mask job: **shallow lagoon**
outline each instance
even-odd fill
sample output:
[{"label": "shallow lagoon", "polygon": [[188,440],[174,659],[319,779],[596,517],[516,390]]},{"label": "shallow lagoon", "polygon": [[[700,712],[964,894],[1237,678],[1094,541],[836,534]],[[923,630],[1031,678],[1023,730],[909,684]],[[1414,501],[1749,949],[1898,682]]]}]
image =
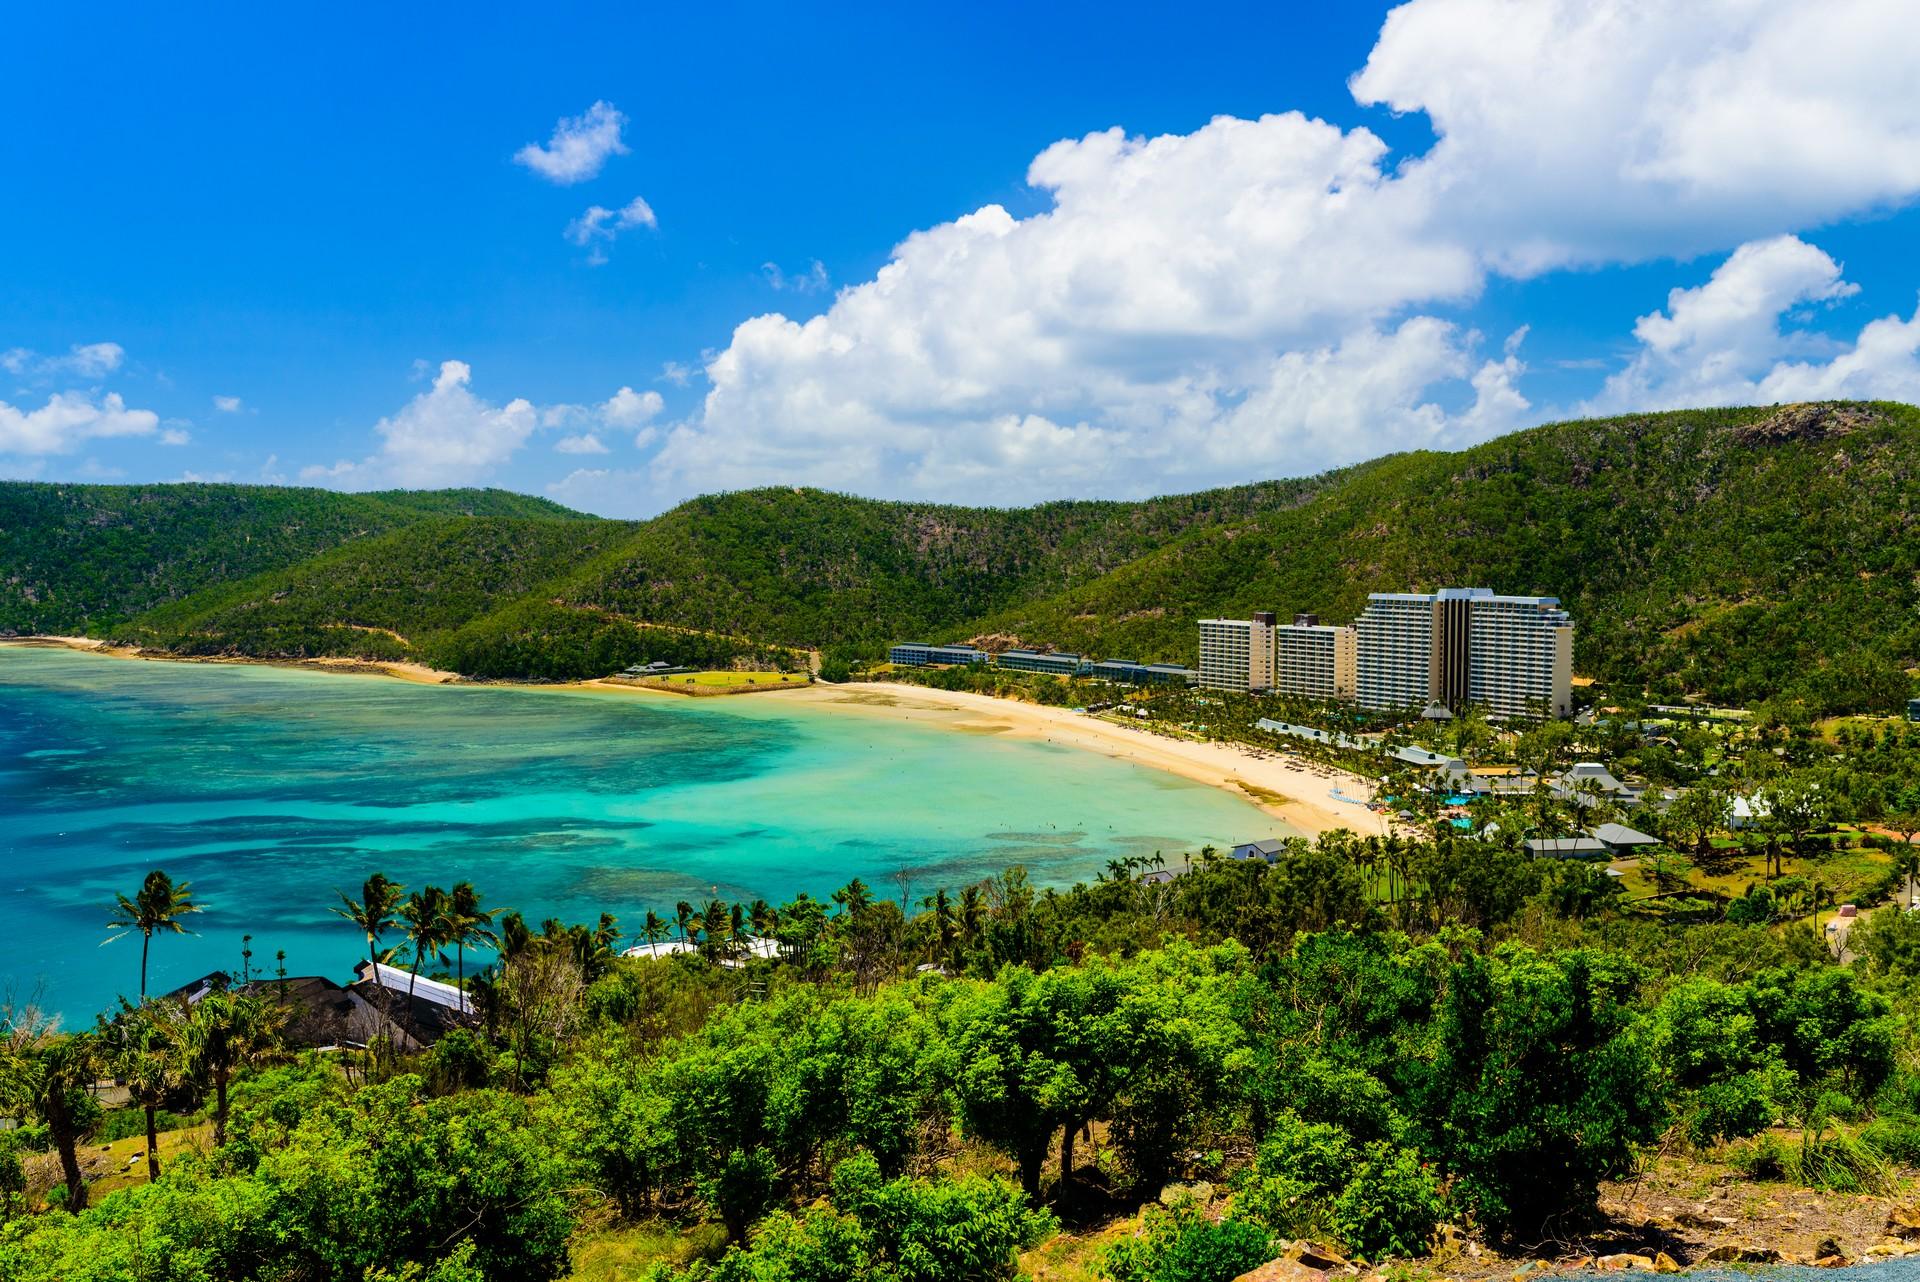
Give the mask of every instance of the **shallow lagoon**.
[{"label": "shallow lagoon", "polygon": [[410,885],[472,879],[489,901],[539,919],[591,920],[608,910],[634,931],[649,906],[666,917],[677,900],[819,897],[858,875],[880,895],[897,897],[905,869],[912,899],[1020,864],[1043,885],[1089,878],[1114,857],[1191,850],[1281,832],[1280,823],[1220,790],[1090,752],[762,695],[698,700],[608,692],[446,687],[261,666],[135,662],[54,649],[0,646],[0,981],[81,1022],[137,984],[138,941],[101,946],[108,903],[156,866],[190,883],[209,910],[189,920],[197,935],[155,939],[150,990],[162,991],[215,968],[238,969],[242,933],[252,933],[253,967],[271,973],[281,948],[289,971],[346,977],[362,942],[328,907],[375,869]]}]

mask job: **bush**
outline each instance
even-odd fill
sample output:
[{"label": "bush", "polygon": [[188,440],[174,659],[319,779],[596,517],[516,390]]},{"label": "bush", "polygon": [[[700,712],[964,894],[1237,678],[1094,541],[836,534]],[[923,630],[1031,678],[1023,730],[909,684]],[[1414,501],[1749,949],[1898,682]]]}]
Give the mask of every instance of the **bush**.
[{"label": "bush", "polygon": [[1102,1271],[1115,1282],[1229,1282],[1274,1257],[1274,1235],[1265,1227],[1234,1216],[1215,1222],[1190,1198],[1181,1198],[1172,1207],[1150,1206],[1142,1213],[1142,1228],[1136,1235],[1113,1244],[1102,1258]]},{"label": "bush", "polygon": [[1412,1151],[1377,1142],[1332,1204],[1331,1227],[1343,1243],[1373,1259],[1384,1255],[1413,1256],[1425,1253],[1442,1213],[1437,1180]]}]

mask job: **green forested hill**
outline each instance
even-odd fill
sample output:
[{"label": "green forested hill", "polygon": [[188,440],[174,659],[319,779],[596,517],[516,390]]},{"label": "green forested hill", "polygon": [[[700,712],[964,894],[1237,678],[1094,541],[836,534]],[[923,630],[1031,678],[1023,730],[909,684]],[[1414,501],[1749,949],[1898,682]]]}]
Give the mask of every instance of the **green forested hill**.
[{"label": "green forested hill", "polygon": [[1920,658],[1920,541],[1920,412],[1909,406],[1878,404],[1680,412],[1549,425],[1457,453],[1400,455],[1342,480],[1296,508],[1202,528],[1079,589],[989,614],[974,626],[1101,652],[1192,659],[1196,617],[1264,608],[1318,613],[1343,622],[1362,609],[1367,593],[1465,585],[1560,596],[1578,625],[1577,670],[1740,703],[1792,692],[1828,708],[1891,707],[1908,694],[1908,669]]},{"label": "green forested hill", "polygon": [[1191,660],[1198,616],[1268,608],[1347,620],[1373,591],[1460,584],[1559,595],[1576,615],[1580,671],[1741,703],[1789,692],[1829,709],[1890,708],[1906,697],[1920,649],[1920,550],[1912,531],[1920,501],[1920,409],[1876,404],[1680,412],[1548,425],[1457,453],[1404,454],[1323,476],[1136,502],[1062,502],[1015,510],[883,502],[785,487],[699,498],[648,522],[593,521],[538,500],[488,491],[361,495],[235,486],[0,486],[0,630],[84,630],[195,652],[408,657],[487,676],[579,676],[650,656],[693,662],[780,658],[777,648],[845,647],[874,654],[889,641],[997,634],[1099,654]]},{"label": "green forested hill", "polygon": [[624,557],[574,582],[568,600],[626,615],[807,646],[874,645],[950,631],[965,621],[1014,602],[1058,593],[1118,569],[1186,532],[1295,508],[1335,478],[1323,477],[1238,487],[1136,502],[1056,502],[1025,509],[990,509],[873,501],[809,489],[766,489],[697,499],[642,525]]},{"label": "green forested hill", "polygon": [[82,485],[0,482],[0,630],[53,633],[98,629],[210,586],[287,566],[355,539],[382,533],[435,516],[578,517],[546,500],[495,490],[399,491],[349,495],[325,490],[226,484]]}]

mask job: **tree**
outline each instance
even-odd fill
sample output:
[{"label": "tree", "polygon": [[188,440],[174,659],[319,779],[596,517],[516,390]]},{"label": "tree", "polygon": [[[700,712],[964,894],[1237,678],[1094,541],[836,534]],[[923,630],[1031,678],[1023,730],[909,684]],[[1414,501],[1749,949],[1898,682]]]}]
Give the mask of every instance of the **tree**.
[{"label": "tree", "polygon": [[1728,792],[1715,782],[1704,780],[1688,788],[1676,797],[1665,813],[1664,821],[1667,831],[1682,843],[1691,844],[1697,856],[1705,857],[1709,852],[1711,835],[1725,829],[1730,821],[1732,799]]},{"label": "tree", "polygon": [[399,916],[413,960],[410,970],[406,1016],[410,1030],[417,1041],[419,1033],[414,1002],[415,989],[420,968],[430,956],[444,962],[444,949],[449,937],[448,896],[441,888],[430,885],[410,896],[400,906]]},{"label": "tree", "polygon": [[653,909],[649,908],[646,912],[643,921],[641,933],[643,938],[650,947],[654,946],[664,937],[668,924]]},{"label": "tree", "polygon": [[1419,1122],[1425,1133],[1422,1149],[1437,1156],[1458,1182],[1457,1194],[1488,1223],[1507,1231],[1534,1231],[1555,1213],[1592,1207],[1600,1181],[1629,1169],[1635,1147],[1657,1134],[1658,1107],[1646,1054],[1633,1037],[1632,1004],[1640,975],[1618,955],[1576,950],[1548,956],[1510,945],[1491,957],[1470,953],[1452,966],[1438,1020],[1438,1050],[1418,1093]]},{"label": "tree", "polygon": [[693,904],[683,900],[677,902],[675,908],[675,919],[682,944],[688,943],[689,930],[694,914]]},{"label": "tree", "polygon": [[457,984],[464,990],[464,950],[471,945],[484,945],[498,948],[498,938],[492,928],[495,912],[482,908],[480,896],[470,881],[461,881],[454,885],[446,901],[443,945],[450,942],[456,950]]},{"label": "tree", "polygon": [[[165,872],[157,869],[147,873],[140,890],[133,898],[117,894],[115,908],[107,923],[109,932],[138,932],[143,940],[140,970],[140,998],[144,1000],[146,992],[148,961],[151,939],[156,932],[182,934],[187,932],[180,919],[187,915],[202,911],[202,906],[193,902],[188,882],[175,883]],[[121,935],[109,934],[109,942]]]},{"label": "tree", "polygon": [[953,1087],[961,1120],[968,1131],[1014,1157],[1025,1194],[1037,1199],[1041,1168],[1055,1132],[1061,1132],[1062,1182],[1071,1179],[1074,1137],[1085,1124],[1108,1115],[1124,1079],[1130,1051],[1126,1025],[1116,1017],[1124,989],[1123,980],[1109,967],[1095,965],[1036,974],[1023,967],[1007,966],[994,983],[980,987],[949,1009],[948,1037],[958,1066]]},{"label": "tree", "polygon": [[213,1140],[216,1147],[225,1142],[229,1103],[228,1090],[236,1073],[249,1066],[269,1060],[279,1051],[281,1033],[287,1014],[285,1008],[254,996],[219,990],[209,993],[192,1006],[181,1037],[184,1073],[214,1095]]},{"label": "tree", "polygon": [[123,1002],[118,1018],[103,1022],[100,1034],[112,1073],[125,1085],[133,1102],[143,1109],[147,1145],[146,1158],[149,1184],[157,1180],[161,1171],[156,1120],[157,1111],[180,1090],[184,1082],[185,1055],[182,1020],[177,1008],[170,1003],[143,1003],[136,1008]]},{"label": "tree", "polygon": [[102,1111],[91,1089],[99,1073],[100,1047],[92,1034],[61,1034],[33,1009],[11,1011],[0,1023],[0,1100],[43,1121],[57,1153],[65,1182],[67,1210],[77,1213],[87,1206],[88,1190],[78,1160],[78,1147],[96,1128]]}]

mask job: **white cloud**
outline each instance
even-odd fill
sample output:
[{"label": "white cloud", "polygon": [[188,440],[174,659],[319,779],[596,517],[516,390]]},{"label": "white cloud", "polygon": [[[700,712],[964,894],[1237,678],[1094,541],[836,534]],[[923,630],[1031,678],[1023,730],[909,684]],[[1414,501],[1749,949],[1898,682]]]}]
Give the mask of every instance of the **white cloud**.
[{"label": "white cloud", "polygon": [[596,266],[607,261],[603,248],[621,233],[636,227],[657,228],[657,221],[653,210],[643,198],[637,197],[617,211],[597,205],[591,206],[567,227],[564,234],[569,241],[578,246],[590,248],[589,262]]},{"label": "white cloud", "polygon": [[1742,245],[1699,286],[1671,290],[1666,309],[1640,317],[1633,330],[1639,348],[1625,367],[1608,378],[1600,394],[1579,408],[1586,413],[1606,413],[1713,405],[1757,404],[1839,398],[1920,400],[1920,307],[1910,321],[1891,315],[1867,323],[1851,343],[1829,339],[1791,324],[1810,306],[1844,299],[1858,291],[1828,254],[1790,235]]},{"label": "white cloud", "polygon": [[662,365],[659,381],[665,381],[681,387],[687,386],[692,378],[701,372],[698,368],[673,360],[666,360]]},{"label": "white cloud", "polygon": [[1440,140],[1404,171],[1407,193],[1432,208],[1432,219],[1504,270],[1529,273],[1560,265],[1689,255],[1819,224],[1855,211],[1910,199],[1920,188],[1920,97],[1911,92],[1920,64],[1909,0],[1694,0],[1676,5],[1630,0],[1416,0],[1393,11],[1352,90],[1359,101],[1428,115]]},{"label": "white cloud", "polygon": [[88,441],[106,438],[153,435],[159,428],[159,417],[151,410],[129,409],[117,392],[98,397],[72,391],[50,396],[44,407],[26,411],[0,400],[0,455],[44,455],[69,453]]},{"label": "white cloud", "polygon": [[182,427],[170,427],[162,430],[158,439],[158,443],[165,446],[174,447],[184,446],[191,442],[191,437],[189,431]]},{"label": "white cloud", "polygon": [[555,442],[554,449],[559,453],[576,455],[605,454],[609,452],[606,446],[601,442],[595,433],[571,434]]},{"label": "white cloud", "polygon": [[659,414],[664,406],[664,400],[658,392],[650,390],[638,394],[629,386],[623,386],[599,408],[600,417],[608,426],[623,429],[636,429]]},{"label": "white cloud", "polygon": [[[907,237],[873,279],[841,290],[828,311],[802,323],[776,313],[747,319],[705,367],[712,387],[696,414],[671,429],[650,475],[660,501],[719,486],[801,482],[997,502],[1065,494],[1136,492],[1307,470],[1394,448],[1469,441],[1522,424],[1531,409],[1517,345],[1488,360],[1444,312],[1476,299],[1489,274],[1526,275],[1570,265],[1630,261],[1723,249],[1913,197],[1920,187],[1920,52],[1904,2],[1841,0],[1822,8],[1780,0],[1712,0],[1664,6],[1630,0],[1415,0],[1392,13],[1352,90],[1360,102],[1429,116],[1437,139],[1424,155],[1396,161],[1373,132],[1292,114],[1217,119],[1188,134],[1139,139],[1116,129],[1054,144],[1033,160],[1028,177],[1051,204],[1024,219],[995,204]],[[1648,332],[1677,325],[1675,367],[1718,346],[1740,359],[1765,342],[1714,313],[1731,280],[1709,298],[1683,300]],[[1817,262],[1772,250],[1746,288],[1787,292],[1802,306],[1829,296]],[[1790,346],[1768,357],[1816,355]],[[1898,350],[1899,332],[1873,335]]]},{"label": "white cloud", "polygon": [[825,265],[816,258],[805,272],[794,274],[786,273],[777,263],[767,262],[762,264],[762,272],[773,290],[806,294],[826,291],[831,284]]},{"label": "white cloud", "polygon": [[1809,343],[1807,334],[1783,329],[1781,320],[1803,306],[1842,299],[1857,292],[1857,286],[1843,280],[1840,266],[1822,250],[1791,235],[1742,244],[1702,285],[1669,291],[1666,310],[1640,316],[1633,330],[1640,348],[1625,368],[1609,377],[1598,395],[1581,408],[1589,413],[1747,403],[1762,398],[1760,376],[1776,361]]},{"label": "white cloud", "polygon": [[218,412],[231,414],[238,413],[244,408],[242,398],[228,395],[217,395],[213,397],[213,405]]},{"label": "white cloud", "polygon": [[515,153],[514,160],[558,185],[571,185],[596,176],[608,158],[629,152],[620,137],[627,118],[609,103],[597,100],[582,115],[559,120],[548,143],[544,145],[529,143]]},{"label": "white cloud", "polygon": [[0,352],[0,367],[15,375],[35,379],[46,379],[69,376],[92,380],[102,378],[118,369],[124,361],[125,350],[117,343],[100,342],[72,345],[64,356],[44,356],[25,348],[17,347]]},{"label": "white cloud", "polygon": [[520,449],[539,424],[540,415],[529,401],[517,398],[500,407],[482,400],[470,390],[471,367],[463,361],[443,360],[430,389],[416,396],[396,414],[380,420],[374,428],[381,441],[379,452],[358,462],[342,461],[330,467],[309,467],[301,471],[302,479],[332,482],[350,490],[383,486],[424,487],[471,484],[484,479]]}]

